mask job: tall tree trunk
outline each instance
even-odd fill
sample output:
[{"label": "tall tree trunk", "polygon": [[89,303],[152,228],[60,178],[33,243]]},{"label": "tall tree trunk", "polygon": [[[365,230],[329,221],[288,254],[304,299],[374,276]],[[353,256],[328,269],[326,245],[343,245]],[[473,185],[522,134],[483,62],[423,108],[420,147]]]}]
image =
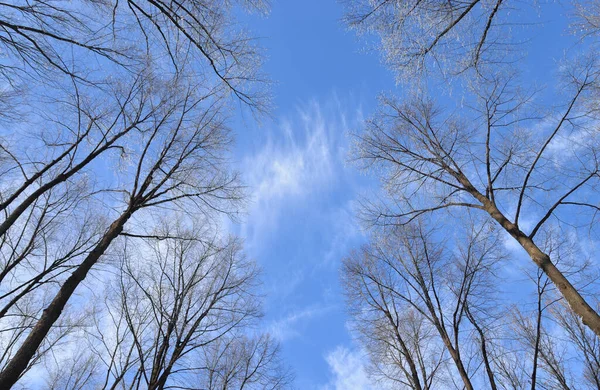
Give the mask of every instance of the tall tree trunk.
[{"label": "tall tree trunk", "polygon": [[480,327],[475,318],[470,311],[467,305],[465,311],[465,312],[469,321],[470,321],[479,335],[481,352],[485,367],[487,376],[489,381],[491,390],[497,390],[497,386],[495,381],[494,372],[492,368],[491,363],[489,359],[487,347],[487,343],[484,330]]},{"label": "tall tree trunk", "polygon": [[85,278],[87,274],[105,252],[112,242],[122,231],[125,224],[134,211],[129,207],[122,215],[111,224],[109,228],[100,241],[81,264],[77,268],[61,287],[48,307],[44,310],[42,315],[19,349],[1,373],[0,371],[0,389],[10,389],[17,381],[26,369],[30,361],[61,314],[68,301],[78,286]]},{"label": "tall tree trunk", "polygon": [[462,172],[456,172],[454,175],[467,191],[482,204],[483,209],[495,220],[523,247],[530,257],[536,264],[556,286],[569,305],[572,310],[581,318],[583,323],[591,329],[596,335],[600,337],[600,316],[585,300],[556,266],[552,262],[549,256],[540,249],[529,236],[524,233],[499,210],[494,202],[489,199],[477,190]]},{"label": "tall tree trunk", "polygon": [[539,284],[538,286],[538,300],[537,305],[536,328],[534,350],[533,365],[531,377],[531,390],[535,390],[537,382],[537,372],[539,356],[541,336],[542,314],[542,299],[541,295],[539,291]]},{"label": "tall tree trunk", "polygon": [[[410,355],[408,348],[405,343],[400,334],[396,323],[392,317],[391,313],[389,311],[385,311],[385,314],[390,324],[394,329],[395,336],[397,340],[400,344],[400,346],[405,355],[405,358],[409,366],[411,378],[415,390],[422,390],[422,388],[417,369],[413,359]],[[427,378],[423,378],[424,382],[426,382]]]},{"label": "tall tree trunk", "polygon": [[600,336],[600,316],[585,300],[562,273],[554,264],[546,253],[542,252],[538,246],[524,233],[514,224],[507,219],[489,200],[486,205],[484,202],[485,210],[523,247],[530,257],[556,286],[571,308],[582,320],[584,324],[590,328],[596,335]]},{"label": "tall tree trunk", "polygon": [[474,390],[468,374],[460,356],[459,352],[452,344],[450,339],[444,329],[441,328],[441,324],[437,323],[436,326],[438,328],[440,335],[456,366],[462,380],[467,390]]}]

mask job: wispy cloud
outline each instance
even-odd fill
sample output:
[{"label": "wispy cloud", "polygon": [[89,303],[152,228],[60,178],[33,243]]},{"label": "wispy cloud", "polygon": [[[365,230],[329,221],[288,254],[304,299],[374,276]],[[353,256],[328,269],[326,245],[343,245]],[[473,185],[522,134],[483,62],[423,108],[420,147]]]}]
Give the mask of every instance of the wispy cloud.
[{"label": "wispy cloud", "polygon": [[344,114],[327,103],[323,104],[313,101],[300,107],[291,115],[280,120],[275,126],[275,130],[268,132],[264,145],[261,149],[243,158],[242,168],[245,181],[252,191],[252,197],[243,233],[249,245],[262,241],[261,237],[277,226],[280,217],[286,210],[306,204],[335,187],[339,182],[344,167],[343,160],[345,153],[345,134],[348,130]]},{"label": "wispy cloud", "polygon": [[[342,302],[337,265],[349,248],[362,243],[362,232],[353,217],[353,206],[367,179],[348,163],[349,139],[348,134],[363,124],[360,106],[352,97],[340,99],[333,93],[329,98],[299,104],[293,111],[286,113],[273,124],[268,124],[251,140],[243,155],[238,158],[244,181],[252,195],[243,223],[235,227],[238,234],[244,238],[247,253],[261,264],[264,270],[264,285],[267,298],[265,308],[266,330],[282,343],[284,351],[287,347],[294,348],[299,343],[303,345],[301,355],[294,358],[304,361],[315,361],[323,358],[323,348],[328,349],[343,341],[343,334],[332,338],[319,324],[327,322],[327,330],[343,328],[345,319],[341,309]],[[305,388],[314,388],[323,383],[328,368],[322,367],[318,373],[311,371],[310,377],[305,378]]]},{"label": "wispy cloud", "polygon": [[274,321],[269,325],[267,330],[273,337],[281,342],[289,340],[299,336],[300,334],[300,328],[304,327],[307,323],[313,319],[324,315],[331,310],[332,306],[312,305],[300,310],[293,311],[287,315],[279,319]]},{"label": "wispy cloud", "polygon": [[321,390],[370,390],[376,388],[369,379],[365,369],[366,357],[364,353],[359,350],[353,349],[340,345],[328,353],[325,358],[330,370],[331,378],[327,384],[321,387]]}]

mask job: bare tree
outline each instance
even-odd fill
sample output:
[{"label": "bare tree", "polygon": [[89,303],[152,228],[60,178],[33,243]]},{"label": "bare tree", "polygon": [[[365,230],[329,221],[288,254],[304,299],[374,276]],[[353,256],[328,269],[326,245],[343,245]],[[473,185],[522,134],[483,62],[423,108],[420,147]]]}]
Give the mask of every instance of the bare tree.
[{"label": "bare tree", "polygon": [[69,362],[63,362],[62,369],[63,370],[54,372],[47,381],[47,385],[49,389],[56,390],[63,389],[82,390],[91,385],[93,385],[93,375],[96,371],[98,367],[98,360],[93,356],[82,351],[81,351],[76,355],[71,357]]},{"label": "bare tree", "polygon": [[569,341],[579,350],[578,359],[579,363],[583,368],[583,381],[580,382],[582,386],[592,389],[596,389],[600,388],[600,355],[598,338],[587,328],[586,328],[572,312],[564,308],[561,310],[556,310],[555,314],[558,319],[561,328],[565,330],[568,336]]},{"label": "bare tree", "polygon": [[[236,101],[259,112],[266,107],[265,80],[260,74],[260,51],[236,22],[237,7],[266,12],[266,4],[261,1],[182,1],[176,2],[150,1],[16,2],[0,4],[0,45],[5,53],[0,68],[4,86],[0,106],[12,108],[21,115],[3,115],[0,131],[0,210],[4,216],[0,221],[0,323],[4,348],[1,360],[0,387],[9,387],[49,350],[65,333],[51,328],[56,323],[61,330],[74,328],[62,313],[78,285],[104,256],[118,236],[141,237],[137,220],[159,210],[179,208],[199,217],[218,212],[234,215],[242,196],[236,175],[228,169],[226,154],[231,139],[225,125],[229,104]],[[127,232],[122,231],[129,220]]]},{"label": "bare tree", "polygon": [[69,189],[73,194],[81,184],[69,180],[77,178],[97,159],[114,150],[123,151],[125,139],[133,133],[139,134],[145,132],[149,121],[156,115],[161,115],[159,110],[168,111],[169,100],[172,94],[164,90],[162,96],[151,92],[156,86],[150,74],[142,73],[135,78],[130,85],[124,86],[118,84],[108,88],[108,102],[101,105],[95,102],[91,103],[89,97],[95,91],[85,94],[74,84],[75,91],[69,93],[64,101],[51,108],[60,110],[60,117],[45,115],[41,118],[50,129],[39,132],[35,137],[28,137],[17,141],[33,143],[37,150],[43,151],[31,157],[31,151],[21,145],[19,150],[13,152],[6,146],[2,146],[2,150],[10,159],[3,173],[7,186],[3,189],[0,208],[6,216],[0,227],[0,236],[4,236],[23,214],[42,196],[51,190],[62,191],[55,188],[66,183],[71,185]]},{"label": "bare tree", "polygon": [[[597,216],[598,153],[597,122],[598,66],[593,44],[575,46],[584,53],[568,57],[561,67],[562,76],[552,100],[562,103],[532,111],[531,103],[537,91],[520,90],[514,86],[523,81],[516,76],[522,65],[507,53],[511,51],[510,26],[522,21],[511,10],[518,5],[511,1],[358,1],[347,1],[347,24],[362,33],[376,33],[381,39],[381,50],[386,63],[410,84],[428,85],[426,76],[440,74],[460,75],[458,88],[464,93],[456,99],[455,113],[444,113],[444,105],[424,93],[403,103],[387,98],[382,99],[382,110],[367,124],[368,129],[360,139],[359,153],[368,166],[374,165],[382,169],[385,186],[392,198],[389,207],[370,205],[377,222],[403,223],[418,215],[452,207],[464,207],[484,211],[515,239],[558,288],[571,307],[595,333],[600,335],[600,316],[536,243],[535,237],[542,227],[552,224],[580,227],[585,217],[591,227]],[[598,7],[594,2],[578,1],[568,12],[578,18],[572,24],[586,35],[596,37]],[[569,217],[570,211],[580,212],[577,218]],[[443,86],[451,89],[456,85],[449,83]],[[558,149],[565,151],[559,159]]]},{"label": "bare tree", "polygon": [[[463,384],[457,387],[474,388],[475,373],[481,365],[485,365],[486,380],[495,388],[490,341],[493,337],[491,333],[483,330],[493,321],[482,320],[490,310],[491,303],[487,279],[499,257],[494,253],[496,244],[489,240],[489,226],[471,231],[469,242],[455,256],[445,245],[433,242],[435,231],[428,231],[422,224],[391,228],[368,246],[345,261],[343,270],[344,282],[356,327],[368,346],[377,370],[388,380],[395,381],[416,389],[436,388],[432,379],[453,381],[455,371]],[[478,348],[471,334],[478,330]],[[454,370],[445,363],[448,355],[454,365]]]},{"label": "bare tree", "polygon": [[575,8],[573,13],[576,18],[572,26],[575,33],[584,37],[596,37],[600,29],[600,7],[597,2],[585,0],[578,0],[574,2]]},{"label": "bare tree", "polygon": [[204,360],[206,364],[206,372],[200,380],[202,387],[208,390],[231,390],[256,389],[275,390],[288,388],[293,378],[289,369],[285,367],[281,361],[279,348],[275,341],[268,335],[261,335],[250,337],[233,333],[226,338],[222,338],[205,349]]},{"label": "bare tree", "polygon": [[[565,390],[570,388],[567,382],[564,361],[558,353],[556,344],[551,338],[544,325],[547,310],[555,301],[551,299],[548,301],[549,292],[551,288],[551,283],[545,276],[540,269],[535,276],[536,284],[535,294],[536,298],[535,309],[530,315],[522,313],[519,309],[515,308],[514,319],[516,331],[520,341],[525,347],[525,351],[532,351],[523,355],[531,358],[531,371],[529,381],[531,389],[542,388],[560,388]],[[543,375],[545,373],[550,375]]]},{"label": "bare tree", "polygon": [[[370,357],[370,375],[384,387],[420,389],[443,388],[540,389],[596,388],[596,335],[584,325],[571,310],[564,311],[564,301],[558,290],[538,267],[530,276],[535,285],[533,306],[529,306],[527,283],[513,283],[508,288],[499,282],[515,271],[501,271],[497,265],[507,262],[501,242],[493,231],[494,225],[473,226],[466,237],[454,231],[451,236],[440,229],[426,229],[423,222],[378,229],[369,244],[346,259],[343,268],[343,280],[354,327]],[[594,276],[573,257],[579,254],[573,242],[565,242],[553,232],[544,232],[541,245],[562,267],[569,276],[585,275],[580,282],[593,282]],[[519,296],[511,298],[504,289],[517,289]],[[516,267],[519,262],[512,262],[507,268]]]},{"label": "bare tree", "polygon": [[380,48],[385,63],[396,72],[400,80],[412,83],[416,82],[414,77],[434,73],[438,69],[451,74],[458,74],[473,68],[479,70],[491,64],[511,61],[505,56],[516,49],[511,45],[505,14],[511,11],[513,1],[495,0],[447,1],[393,0],[344,0],[347,10],[345,21],[349,27],[361,34],[375,33],[380,39]]},{"label": "bare tree", "polygon": [[158,58],[166,56],[174,69],[180,69],[180,51],[186,47],[194,49],[188,55],[199,61],[197,69],[199,76],[211,74],[246,104],[257,107],[261,106],[264,102],[261,90],[264,80],[259,73],[260,56],[251,39],[234,23],[235,5],[259,12],[267,12],[268,4],[260,0],[241,0],[232,2],[187,0],[172,2],[157,0],[99,1],[88,0],[75,4],[67,2],[38,2],[18,1],[0,4],[0,44],[9,55],[0,66],[0,72],[11,85],[16,87],[33,78],[38,83],[56,77],[56,72],[94,84],[99,80],[95,75],[98,66],[118,67],[136,73],[146,64],[148,55]]},{"label": "bare tree", "polygon": [[[139,255],[136,266],[128,259],[120,283],[120,303],[135,351],[135,364],[132,372],[132,383],[151,389],[163,389],[172,373],[177,381],[186,381],[187,374],[199,370],[190,359],[200,349],[235,329],[242,327],[258,315],[257,297],[252,293],[256,288],[256,270],[251,263],[247,263],[241,256],[239,243],[232,241],[221,247],[210,242],[206,243],[207,248],[195,248],[198,244],[190,240],[162,243],[155,249],[151,260]],[[125,380],[125,375],[121,374],[117,376]]]},{"label": "bare tree", "polygon": [[70,277],[66,279],[4,371],[0,375],[0,382],[8,386],[14,382],[61,313],[71,295],[114,240],[122,233],[125,225],[135,214],[148,209],[167,206],[180,207],[190,212],[207,213],[215,210],[227,212],[232,202],[239,200],[241,195],[235,176],[223,168],[225,151],[231,141],[224,123],[226,117],[223,113],[224,103],[218,89],[203,89],[199,86],[182,84],[180,79],[166,80],[162,87],[169,91],[169,107],[156,111],[151,120],[150,128],[135,140],[137,147],[130,149],[130,156],[135,162],[124,171],[119,191],[124,194],[122,202],[117,202],[114,206],[118,214],[91,251],[87,253]]},{"label": "bare tree", "polygon": [[[96,173],[91,169],[99,158],[121,156],[135,138],[140,137],[154,125],[149,122],[156,120],[178,104],[170,105],[170,93],[150,92],[156,86],[150,77],[139,78],[128,88],[116,84],[108,88],[110,99],[103,104],[93,104],[79,87],[67,100],[59,101],[57,116],[47,115],[46,130],[17,139],[24,145],[31,144],[31,148],[22,146],[13,153],[2,147],[10,157],[3,174],[2,202],[0,206],[5,217],[1,228],[0,251],[2,255],[0,278],[0,321],[5,328],[12,329],[7,323],[22,315],[31,325],[38,318],[54,290],[79,263],[97,244],[106,225],[98,214],[101,209],[98,205],[109,194],[119,193],[119,188],[89,179]],[[8,331],[3,334],[16,341],[16,334],[25,335],[30,325],[16,332]],[[23,312],[23,302],[27,302],[28,312]]]},{"label": "bare tree", "polygon": [[[531,295],[534,296],[533,307],[530,311],[526,302],[512,308],[513,316],[513,324],[508,327],[514,329],[515,340],[520,343],[521,359],[529,362],[528,367],[528,381],[530,389],[541,388],[563,389],[582,388],[596,388],[591,377],[587,374],[590,367],[590,351],[579,347],[573,332],[573,324],[578,326],[590,340],[596,339],[595,334],[581,322],[575,314],[569,309],[555,287],[539,267],[533,272],[525,271],[529,278],[534,282],[535,288]],[[577,277],[582,285],[593,284],[595,277],[589,263],[574,258],[580,256],[572,240],[566,240],[551,230],[542,232],[544,239],[541,243],[545,251],[553,257],[567,275]]]},{"label": "bare tree", "polygon": [[407,293],[402,288],[402,274],[395,272],[393,260],[389,262],[380,248],[374,245],[362,249],[350,255],[344,262],[342,272],[343,283],[351,313],[357,332],[370,354],[374,377],[385,383],[393,383],[413,389],[431,389],[436,382],[438,371],[445,355],[445,349],[439,347],[435,348],[433,330],[426,322],[420,312],[422,308],[411,308],[411,302],[405,299]]},{"label": "bare tree", "polygon": [[75,337],[72,342],[79,343],[86,339],[90,348],[83,354],[77,353],[73,362],[66,359],[57,363],[52,376],[52,389],[69,388],[85,381],[90,386],[104,389],[147,388],[151,389],[178,388],[196,388],[199,384],[208,389],[284,389],[290,384],[291,376],[280,360],[278,345],[265,334],[250,339],[244,336],[260,316],[256,265],[244,258],[239,240],[231,238],[219,239],[202,228],[186,229],[179,223],[173,230],[163,225],[154,237],[141,238],[132,236],[122,243],[118,273],[110,284],[109,293],[94,293],[99,297],[104,296],[104,302],[85,331],[85,338]]},{"label": "bare tree", "polygon": [[[479,210],[498,223],[527,253],[557,287],[572,309],[595,333],[600,334],[600,316],[536,243],[540,229],[553,223],[567,229],[574,210],[597,210],[595,203],[599,176],[597,117],[598,111],[593,99],[599,85],[596,61],[591,59],[567,68],[562,91],[566,96],[565,103],[543,116],[528,109],[531,94],[526,94],[513,87],[514,77],[500,78],[479,85],[475,98],[459,113],[448,113],[431,99],[418,97],[406,103],[398,103],[392,99],[382,99],[383,109],[368,123],[365,133],[359,136],[359,154],[366,167],[378,167],[392,201],[383,206],[372,202],[366,206],[372,223],[404,224],[421,215],[452,208]],[[535,132],[523,130],[537,124],[541,130]],[[588,221],[593,221],[596,215],[587,213]],[[575,137],[586,139],[584,143],[576,142]],[[581,223],[570,222],[581,227]]]}]

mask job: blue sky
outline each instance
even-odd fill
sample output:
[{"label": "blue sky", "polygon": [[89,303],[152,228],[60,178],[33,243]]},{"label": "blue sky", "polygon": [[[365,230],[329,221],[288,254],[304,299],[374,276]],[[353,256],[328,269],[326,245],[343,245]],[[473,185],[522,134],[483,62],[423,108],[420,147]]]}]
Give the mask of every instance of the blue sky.
[{"label": "blue sky", "polygon": [[[240,102],[231,123],[236,140],[233,153],[234,164],[248,188],[249,201],[240,221],[226,221],[226,231],[242,237],[248,256],[262,267],[265,318],[259,325],[281,343],[284,360],[296,374],[296,388],[304,390],[370,390],[378,387],[370,384],[364,369],[366,358],[348,328],[348,316],[340,282],[340,263],[351,251],[367,241],[367,235],[355,217],[358,201],[362,196],[372,197],[379,193],[380,183],[366,172],[361,172],[351,161],[352,133],[360,132],[365,118],[373,115],[378,105],[377,97],[382,93],[403,94],[403,87],[396,85],[394,74],[381,63],[380,53],[368,49],[365,39],[346,29],[342,21],[344,10],[339,0],[271,0],[271,11],[267,16],[238,13],[242,23],[265,51],[264,72],[272,82],[273,109],[270,114],[255,118]],[[524,43],[522,60],[518,63],[526,87],[531,83],[547,88],[538,101],[542,106],[556,103],[555,75],[563,58],[572,54],[573,36],[569,34],[563,6],[557,0],[539,0],[535,2],[519,2],[515,20],[524,24],[511,26],[513,37]],[[504,273],[516,278],[520,287],[510,291],[510,299],[522,299],[534,286],[522,287],[525,276],[522,269],[535,270],[534,266],[515,241],[507,237],[503,244],[520,267],[505,266]],[[430,87],[434,96],[452,108],[460,109],[462,88],[453,89],[452,94],[444,92],[447,86],[431,82]],[[557,141],[555,150],[548,149],[557,156],[565,150]],[[521,227],[530,228],[531,221],[521,221]],[[106,283],[101,277],[87,283]],[[504,289],[511,290],[509,281]]]},{"label": "blue sky", "polygon": [[[349,132],[360,130],[362,120],[374,112],[378,94],[384,91],[402,93],[395,85],[393,74],[381,64],[377,52],[366,52],[364,43],[341,23],[343,7],[334,0],[309,0],[305,1],[274,1],[268,17],[251,16],[244,22],[268,52],[264,70],[275,83],[273,90],[275,108],[270,118],[264,118],[258,123],[244,115],[236,120],[237,141],[235,159],[252,194],[252,200],[242,223],[230,227],[245,239],[248,256],[257,260],[264,269],[265,326],[282,344],[285,359],[296,372],[298,389],[369,389],[362,367],[361,352],[352,341],[346,326],[345,306],[339,283],[339,265],[342,258],[366,239],[353,215],[353,207],[360,195],[377,189],[377,183],[348,162]],[[531,35],[521,32],[524,38],[530,38],[525,55],[526,68],[536,69],[525,76],[534,77],[544,84],[548,74],[556,71],[556,65],[568,43],[560,5],[552,4],[540,15],[533,15],[535,21],[545,26]]]},{"label": "blue sky", "polygon": [[[252,35],[261,37],[260,44],[268,50],[264,70],[274,82],[273,91],[275,108],[271,117],[256,123],[245,117],[240,119],[237,134],[236,159],[252,194],[252,200],[243,224],[233,228],[244,237],[248,254],[263,266],[266,298],[264,327],[281,341],[285,360],[295,370],[297,389],[336,388],[333,370],[345,368],[339,362],[349,359],[359,363],[353,353],[355,348],[346,328],[345,308],[339,282],[339,266],[342,256],[365,240],[352,215],[353,204],[360,193],[372,184],[372,180],[360,173],[348,163],[349,132],[358,130],[362,119],[375,108],[377,95],[383,90],[394,89],[393,75],[382,66],[376,53],[366,54],[354,34],[345,30],[341,21],[343,8],[334,1],[286,1],[274,2],[269,17],[252,17],[247,23]],[[359,369],[356,377],[343,375],[356,384],[365,378]]]}]

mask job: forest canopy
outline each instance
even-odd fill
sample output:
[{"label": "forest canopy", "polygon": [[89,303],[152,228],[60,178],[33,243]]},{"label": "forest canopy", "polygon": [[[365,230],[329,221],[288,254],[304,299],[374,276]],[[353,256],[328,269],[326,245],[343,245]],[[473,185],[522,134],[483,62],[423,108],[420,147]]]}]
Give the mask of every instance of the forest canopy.
[{"label": "forest canopy", "polygon": [[[343,0],[304,5],[256,0],[41,0],[0,2],[0,388],[101,389],[456,389],[600,389],[600,319],[598,246],[600,194],[600,3],[586,0],[525,2],[510,0]],[[324,90],[333,91],[333,116],[322,102]],[[356,105],[343,96],[360,96]]]}]

